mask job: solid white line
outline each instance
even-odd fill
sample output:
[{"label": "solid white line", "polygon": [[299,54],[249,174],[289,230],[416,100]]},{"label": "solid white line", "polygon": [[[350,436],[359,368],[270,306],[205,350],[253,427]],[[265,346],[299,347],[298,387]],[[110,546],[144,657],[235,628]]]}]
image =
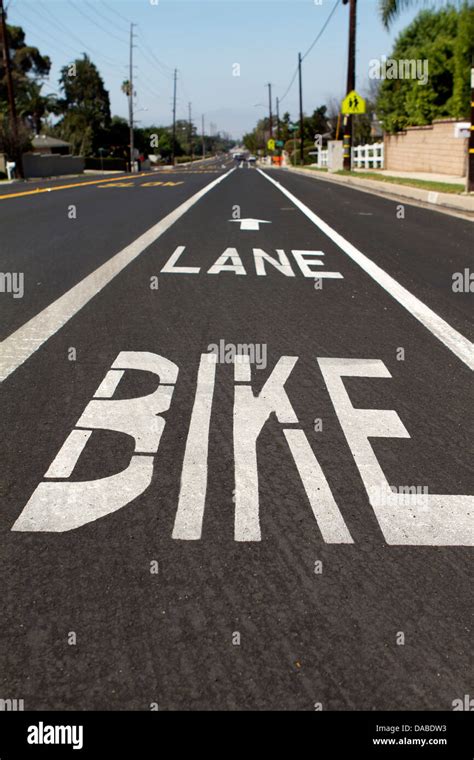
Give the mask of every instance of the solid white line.
[{"label": "solid white line", "polygon": [[472,370],[474,370],[474,344],[453,328],[420,300],[401,285],[391,276],[360,251],[319,217],[282,185],[259,169],[260,174],[275,186],[298,207],[300,211],[304,214],[347,255],[356,263],[386,291],[417,319],[436,337]]},{"label": "solid white line", "polygon": [[160,221],[90,274],[38,314],[6,338],[0,345],[0,383],[22,364],[52,336],[59,330],[126,267],[163,234],[197,202],[208,192],[236,169],[232,168],[193,195]]}]

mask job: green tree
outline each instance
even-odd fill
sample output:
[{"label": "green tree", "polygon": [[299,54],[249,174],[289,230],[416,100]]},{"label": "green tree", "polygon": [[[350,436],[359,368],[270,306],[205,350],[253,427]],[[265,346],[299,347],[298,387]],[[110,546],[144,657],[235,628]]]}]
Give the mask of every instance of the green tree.
[{"label": "green tree", "polygon": [[57,113],[58,111],[57,97],[53,94],[42,94],[42,85],[35,81],[30,81],[24,97],[18,102],[18,115],[27,120],[35,134],[40,134],[43,128],[43,124],[49,115]]},{"label": "green tree", "polygon": [[398,37],[390,57],[398,61],[415,59],[429,62],[429,76],[426,84],[422,84],[416,79],[383,79],[377,102],[377,112],[387,132],[396,132],[408,126],[430,124],[435,118],[464,116],[469,110],[469,98],[464,81],[470,82],[468,76],[473,40],[463,33],[462,42],[458,42],[458,32],[471,24],[474,10],[466,6],[459,11],[453,7],[443,8],[437,11],[423,10],[415,19]]},{"label": "green tree", "polygon": [[[379,0],[379,9],[383,24],[388,29],[391,24],[402,11],[416,4],[421,5],[421,2],[427,0]],[[448,4],[450,0],[442,0]],[[459,4],[465,1],[463,0],[458,0]]]},{"label": "green tree", "polygon": [[9,158],[19,161],[21,154],[31,148],[29,124],[37,132],[41,131],[42,120],[49,111],[52,101],[41,95],[42,79],[48,75],[51,65],[50,60],[47,56],[43,56],[37,48],[26,44],[24,30],[20,27],[7,25],[7,33],[10,53],[11,67],[15,98],[19,118],[17,128],[18,139],[16,141],[8,115],[8,104],[7,81],[3,55],[0,56],[0,151],[6,153]]},{"label": "green tree", "polygon": [[[49,74],[51,63],[48,56],[43,56],[37,48],[26,44],[24,30],[20,27],[7,25],[7,32],[9,45],[12,75],[16,100],[23,105],[28,101],[29,88],[32,82],[38,84]],[[8,102],[6,73],[3,54],[0,58],[0,111],[6,111]]]},{"label": "green tree", "polygon": [[105,88],[104,83],[96,67],[87,55],[83,53],[83,58],[77,59],[71,64],[62,67],[59,83],[63,96],[58,102],[58,108],[63,115],[55,130],[59,137],[71,143],[73,153],[83,155],[95,155],[106,139],[111,123],[109,94]]}]

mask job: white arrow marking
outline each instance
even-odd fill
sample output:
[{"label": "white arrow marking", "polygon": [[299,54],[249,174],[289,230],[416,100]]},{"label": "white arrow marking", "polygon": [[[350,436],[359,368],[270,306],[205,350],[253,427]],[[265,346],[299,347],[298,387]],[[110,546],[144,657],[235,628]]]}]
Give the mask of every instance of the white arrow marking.
[{"label": "white arrow marking", "polygon": [[236,222],[240,223],[240,230],[259,230],[259,224],[264,223],[272,223],[269,221],[251,218],[247,218],[245,219],[233,219],[228,221],[232,222]]}]

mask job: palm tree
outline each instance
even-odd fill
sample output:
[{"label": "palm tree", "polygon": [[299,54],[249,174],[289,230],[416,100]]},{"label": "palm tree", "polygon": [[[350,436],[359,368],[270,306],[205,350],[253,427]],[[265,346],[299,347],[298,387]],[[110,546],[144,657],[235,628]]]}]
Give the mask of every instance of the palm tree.
[{"label": "palm tree", "polygon": [[379,4],[382,21],[387,30],[390,27],[391,23],[402,10],[412,4],[416,0],[379,0]]},{"label": "palm tree", "polygon": [[27,89],[23,96],[19,98],[19,115],[28,119],[35,134],[40,134],[43,120],[49,114],[58,112],[57,97],[53,94],[42,95],[41,92],[42,85],[34,81],[28,83]]},{"label": "palm tree", "polygon": [[403,10],[416,3],[421,4],[420,0],[379,0],[379,4],[380,12],[383,24],[388,29],[394,20]]}]

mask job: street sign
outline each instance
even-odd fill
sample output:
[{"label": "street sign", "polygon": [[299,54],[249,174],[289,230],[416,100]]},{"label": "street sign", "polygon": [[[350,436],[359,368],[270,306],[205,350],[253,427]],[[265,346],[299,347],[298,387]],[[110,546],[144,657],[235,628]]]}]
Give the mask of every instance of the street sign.
[{"label": "street sign", "polygon": [[275,140],[272,138],[270,138],[267,142],[267,148],[272,151],[275,150]]},{"label": "street sign", "polygon": [[366,112],[366,104],[364,99],[354,90],[350,92],[342,102],[341,108],[341,112],[346,115],[353,114],[362,114]]},{"label": "street sign", "polygon": [[277,140],[276,142],[276,146],[279,148],[283,147],[284,145],[284,141],[280,140]]}]

